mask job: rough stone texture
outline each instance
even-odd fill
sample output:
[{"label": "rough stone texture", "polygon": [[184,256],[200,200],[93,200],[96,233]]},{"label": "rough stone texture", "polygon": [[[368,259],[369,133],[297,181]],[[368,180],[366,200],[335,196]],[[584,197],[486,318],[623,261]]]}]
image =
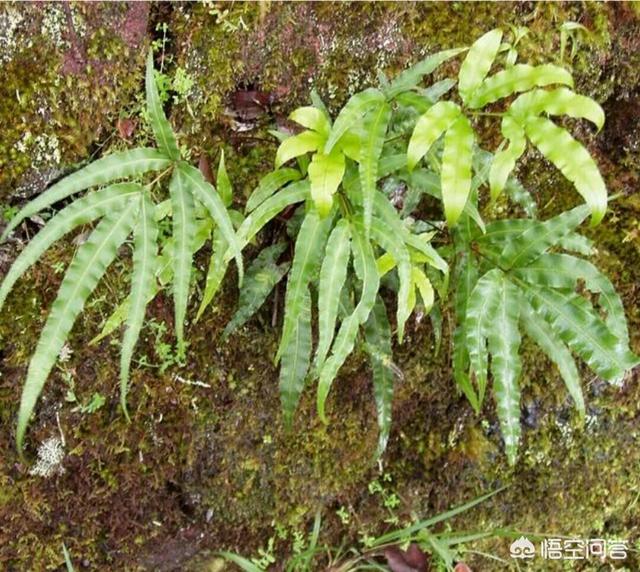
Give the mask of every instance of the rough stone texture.
[{"label": "rough stone texture", "polygon": [[0,122],[3,126],[0,138],[0,201],[16,194],[27,196],[42,191],[51,179],[59,175],[61,169],[76,161],[83,161],[106,144],[121,110],[126,106],[140,86],[140,71],[146,46],[149,5],[145,3],[117,4],[51,2],[47,3],[4,3],[0,9],[0,64],[2,72],[0,87]]},{"label": "rough stone texture", "polygon": [[[317,508],[324,510],[323,542],[335,545],[385,530],[388,512],[366,486],[380,474],[370,459],[377,437],[370,378],[358,354],[348,361],[329,399],[330,425],[325,428],[315,417],[312,390],[306,393],[291,434],[281,428],[276,370],[271,362],[278,336],[271,326],[271,304],[227,345],[216,340],[237,299],[233,279],[227,280],[221,296],[202,321],[188,329],[190,361],[183,367],[135,368],[130,395],[134,423],[126,425],[119,410],[117,392],[118,340],[86,345],[127,286],[127,261],[115,264],[95,298],[102,301],[79,319],[70,342],[74,354],[50,378],[29,434],[29,449],[58,434],[57,416],[67,441],[64,472],[47,479],[31,476],[13,448],[15,414],[27,363],[61,277],[56,264],[70,259],[72,239],[57,246],[20,283],[0,315],[0,567],[9,570],[50,570],[62,565],[61,541],[65,542],[80,570],[209,570],[208,550],[226,548],[252,554],[274,534],[274,522],[290,531],[309,525]],[[202,150],[213,157],[223,144],[240,205],[261,173],[272,167],[275,147],[266,131],[317,88],[334,111],[354,92],[374,82],[379,70],[391,75],[436,49],[467,44],[493,26],[526,25],[531,31],[521,44],[521,59],[534,62],[558,58],[560,24],[567,20],[582,22],[592,33],[581,39],[572,64],[578,89],[600,100],[609,117],[602,133],[578,132],[598,159],[611,192],[622,192],[603,225],[588,232],[599,242],[597,261],[624,296],[635,352],[640,351],[640,230],[638,214],[640,59],[640,15],[636,4],[524,3],[510,4],[302,4],[3,4],[0,8],[0,200],[13,204],[40,190],[74,162],[148,138],[141,113],[142,63],[150,40],[165,41],[167,76],[191,78],[167,92],[172,122],[195,158]],[[511,487],[455,524],[455,528],[482,530],[492,526],[587,537],[619,537],[639,542],[640,388],[636,374],[617,392],[583,369],[589,421],[581,428],[556,371],[530,347],[524,347],[523,398],[524,440],[520,463],[511,470],[506,464],[491,403],[477,419],[451,382],[447,346],[435,357],[429,324],[410,324],[406,344],[395,351],[406,379],[396,390],[393,433],[382,464],[402,502],[397,515],[429,515],[505,483]],[[529,153],[518,174],[535,192],[546,216],[577,200],[569,184],[534,153]],[[172,343],[171,328],[163,334],[152,323],[172,322],[171,298],[161,295],[153,304],[139,352],[155,365],[163,363],[161,342]],[[82,403],[97,391],[108,398],[105,407],[85,415],[64,400],[71,379]],[[481,547],[504,558],[509,543],[498,539]],[[495,124],[481,124],[488,148],[498,143]],[[474,570],[504,570],[503,564],[477,558]],[[351,524],[343,526],[334,512],[342,506],[352,511]],[[454,74],[457,62],[439,69],[436,79]],[[277,540],[278,555],[290,551],[291,541]],[[628,571],[640,568],[635,554],[627,564]],[[202,380],[209,388],[180,382]],[[575,569],[597,570],[592,562]],[[167,22],[166,35],[156,27]]]}]

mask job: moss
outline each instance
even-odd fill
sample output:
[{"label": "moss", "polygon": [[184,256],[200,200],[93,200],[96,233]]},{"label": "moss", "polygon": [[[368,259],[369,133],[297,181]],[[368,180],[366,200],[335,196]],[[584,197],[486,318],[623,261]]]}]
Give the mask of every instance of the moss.
[{"label": "moss", "polygon": [[145,28],[147,7],[142,13],[135,7],[89,5],[52,3],[42,7],[6,3],[0,9],[0,17],[11,19],[17,14],[20,20],[11,30],[11,36],[0,40],[7,48],[8,60],[3,65],[5,79],[0,86],[0,122],[4,126],[0,138],[0,199],[7,200],[19,185],[25,194],[37,193],[66,165],[85,158],[99,138],[112,134],[119,108],[139,89],[139,73],[143,59],[144,36],[140,36],[140,21]]}]

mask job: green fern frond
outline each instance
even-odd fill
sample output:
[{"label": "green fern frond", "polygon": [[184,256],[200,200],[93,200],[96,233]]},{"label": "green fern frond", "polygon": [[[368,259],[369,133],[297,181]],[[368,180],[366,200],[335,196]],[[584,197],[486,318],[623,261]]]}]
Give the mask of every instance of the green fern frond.
[{"label": "green fern frond", "polygon": [[557,167],[568,180],[572,182],[589,207],[592,215],[591,224],[596,226],[604,216],[607,205],[607,192],[605,184],[594,160],[585,148],[564,129],[557,126],[550,120],[540,117],[532,117],[527,119],[524,127],[527,136],[546,158]]},{"label": "green fern frond", "polygon": [[456,121],[449,127],[445,134],[441,173],[442,197],[447,224],[450,228],[455,225],[463,211],[471,190],[471,176],[474,139],[474,132],[466,117],[460,115]]},{"label": "green fern frond", "polygon": [[129,419],[126,400],[128,391],[129,373],[130,365],[143,322],[148,301],[152,298],[156,290],[156,281],[155,276],[158,264],[158,249],[157,245],[158,227],[154,215],[154,205],[147,193],[143,193],[141,197],[137,224],[134,229],[133,274],[132,272],[130,300],[125,332],[123,338],[121,351],[120,370],[120,402],[125,416]]},{"label": "green fern frond", "polygon": [[384,93],[374,88],[369,88],[351,97],[347,103],[342,109],[335,120],[330,132],[329,136],[324,144],[324,153],[327,154],[331,153],[332,149],[345,133],[361,120],[361,119],[371,108],[381,105],[385,99]]},{"label": "green fern frond", "polygon": [[461,65],[458,77],[458,89],[463,100],[466,102],[482,83],[489,72],[497,56],[501,45],[503,33],[498,29],[494,29],[485,34],[473,43]]},{"label": "green fern frond", "polygon": [[139,185],[130,183],[123,183],[110,186],[103,190],[91,193],[82,198],[77,200],[54,216],[36,236],[30,241],[11,266],[4,279],[0,288],[0,309],[15,283],[30,266],[34,264],[51,245],[73,229],[81,225],[86,224],[122,208],[131,200],[135,199],[143,189]]},{"label": "green fern frond", "polygon": [[156,84],[153,57],[153,52],[150,48],[147,59],[145,80],[147,107],[149,121],[157,143],[159,147],[167,157],[173,161],[178,161],[180,158],[180,154],[176,140],[170,125],[164,113]]},{"label": "green fern frond", "polygon": [[536,87],[542,87],[557,84],[573,87],[573,79],[570,73],[563,68],[549,64],[534,66],[526,64],[516,64],[485,79],[482,83],[471,95],[465,103],[472,109],[478,109],[514,94],[524,92]]},{"label": "green fern frond", "polygon": [[503,274],[496,282],[497,288],[495,293],[497,298],[496,311],[492,318],[492,324],[488,331],[488,349],[491,356],[491,370],[498,417],[500,421],[502,435],[508,460],[512,466],[515,462],[521,433],[520,420],[520,395],[519,380],[521,365],[519,354],[519,348],[521,339],[518,325],[520,316],[520,294],[518,288],[506,278]]},{"label": "green fern frond", "polygon": [[376,404],[379,432],[378,443],[375,458],[381,457],[385,450],[388,442],[391,428],[393,395],[394,391],[394,372],[391,366],[392,357],[391,330],[384,301],[378,296],[371,312],[364,326],[365,348],[369,356],[369,360],[373,375],[373,385]]},{"label": "green fern frond", "polygon": [[324,259],[321,266],[318,293],[318,332],[319,336],[314,363],[315,370],[319,370],[322,366],[327,355],[334,337],[341,291],[345,283],[351,250],[351,231],[347,221],[343,219],[336,224],[328,239]]},{"label": "green fern frond", "polygon": [[288,272],[290,264],[286,262],[277,265],[277,260],[287,247],[286,243],[282,242],[266,248],[259,254],[249,267],[242,287],[239,294],[238,309],[226,326],[222,335],[223,340],[227,339],[231,334],[247,322],[263,304],[275,286]]},{"label": "green fern frond", "polygon": [[331,217],[321,218],[315,209],[311,209],[306,215],[297,237],[295,245],[295,253],[288,279],[285,300],[285,314],[280,343],[276,357],[276,362],[279,361],[285,349],[289,344],[291,337],[295,335],[295,329],[298,322],[298,314],[302,311],[305,301],[305,292],[308,292],[308,286],[319,270],[322,256],[327,237],[332,225]]},{"label": "green fern frond", "polygon": [[97,285],[107,268],[116,256],[118,249],[130,233],[134,225],[140,201],[132,200],[120,211],[108,215],[101,221],[85,243],[79,248],[64,277],[29,365],[27,376],[23,390],[18,414],[17,431],[17,448],[22,452],[25,433],[30,417],[47,378],[57,359],[60,352],[77,317],[82,310],[85,302]]},{"label": "green fern frond", "polygon": [[362,224],[352,224],[351,229],[354,270],[361,284],[360,299],[353,312],[342,322],[331,349],[331,354],[324,363],[319,374],[317,393],[317,404],[318,414],[321,420],[326,423],[325,404],[331,385],[343,363],[353,350],[360,325],[365,323],[375,303],[379,285],[379,279],[377,271],[376,262],[371,245],[364,235],[364,229]]},{"label": "green fern frond", "polygon": [[297,407],[306,379],[311,359],[312,347],[311,308],[311,299],[309,287],[305,285],[297,293],[295,317],[289,317],[290,329],[292,333],[283,345],[281,343],[279,387],[285,426],[291,427],[294,413]]},{"label": "green fern frond", "polygon": [[175,169],[169,186],[173,215],[173,245],[172,256],[173,278],[173,290],[175,321],[175,328],[179,354],[183,356],[185,351],[184,336],[184,328],[192,270],[195,236],[195,208],[194,197],[186,177],[181,169]]},{"label": "green fern frond", "polygon": [[149,148],[140,148],[127,151],[110,154],[69,175],[45,191],[36,198],[25,205],[10,222],[0,237],[0,241],[4,240],[23,220],[64,199],[74,194],[94,186],[102,185],[120,179],[144,174],[149,171],[156,171],[169,167],[171,162],[161,151]]},{"label": "green fern frond", "polygon": [[410,171],[415,167],[441,135],[447,131],[457,120],[460,116],[461,110],[454,102],[443,101],[435,104],[422,115],[418,120],[411,136],[407,150],[407,165]]},{"label": "green fern frond", "polygon": [[364,116],[363,127],[366,134],[363,140],[360,154],[359,169],[364,208],[364,220],[365,234],[369,235],[373,213],[373,206],[376,189],[376,183],[378,176],[378,167],[391,115],[391,107],[385,102],[376,107]]},{"label": "green fern frond", "polygon": [[330,154],[318,153],[314,154],[308,168],[308,172],[311,197],[320,216],[324,217],[328,216],[331,211],[333,204],[333,197],[339,186],[344,175],[345,167],[345,158],[343,154],[339,149],[335,149]]},{"label": "green fern frond", "polygon": [[580,414],[584,419],[585,413],[585,405],[578,371],[574,360],[569,350],[563,342],[555,333],[551,326],[532,309],[529,304],[523,304],[521,308],[521,320],[526,333],[544,352],[557,367],[566,386]]},{"label": "green fern frond", "polygon": [[423,77],[431,73],[442,64],[450,59],[463,52],[466,48],[455,48],[453,49],[441,51],[427,57],[401,73],[398,77],[391,81],[388,87],[384,89],[385,96],[389,99],[395,98],[402,93],[407,92],[417,86]]}]

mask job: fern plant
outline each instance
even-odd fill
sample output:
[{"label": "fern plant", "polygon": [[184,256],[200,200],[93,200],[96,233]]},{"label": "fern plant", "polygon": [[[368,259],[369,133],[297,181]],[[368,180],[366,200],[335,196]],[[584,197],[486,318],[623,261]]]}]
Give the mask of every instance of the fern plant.
[{"label": "fern plant", "polygon": [[501,115],[501,130],[508,147],[497,152],[491,165],[490,176],[491,199],[495,200],[501,194],[518,158],[525,152],[527,139],[573,183],[591,209],[593,225],[599,223],[604,215],[607,203],[606,187],[595,162],[586,149],[565,130],[552,122],[546,115],[567,115],[571,117],[588,119],[600,129],[604,122],[604,112],[596,102],[565,87],[548,90],[540,89],[552,85],[573,87],[572,75],[564,68],[549,64],[534,66],[516,63],[513,58],[508,59],[505,69],[488,76],[500,51],[513,50],[509,43],[502,44],[503,34],[501,30],[491,30],[472,45],[460,68],[458,79],[458,92],[463,105],[448,101],[438,103],[429,108],[417,121],[407,151],[409,170],[413,169],[444,133],[441,163],[442,198],[447,221],[450,226],[455,225],[469,197],[472,177],[472,159],[475,136],[469,116],[481,114],[480,109],[516,94],[520,94]]},{"label": "fern plant", "polygon": [[[490,31],[473,44],[463,60],[457,79],[458,101],[442,99],[457,83],[449,78],[424,89],[419,85],[423,77],[464,50],[451,50],[434,54],[391,81],[381,75],[380,88],[370,88],[350,98],[333,122],[321,100],[312,93],[312,105],[296,109],[289,118],[304,128],[297,134],[274,133],[281,141],[276,156],[276,170],[264,177],[247,202],[248,214],[238,233],[243,245],[280,211],[301,202],[299,228],[287,283],[284,324],[276,360],[280,362],[280,386],[284,417],[289,424],[307,379],[317,379],[317,410],[325,421],[325,403],[332,382],[359,339],[370,359],[380,430],[377,454],[383,452],[389,433],[394,377],[391,331],[385,300],[378,292],[383,284],[395,292],[397,339],[402,342],[404,327],[418,300],[425,313],[430,313],[439,336],[440,313],[448,308],[448,265],[455,266],[453,301],[453,371],[457,385],[479,413],[488,387],[488,362],[508,460],[514,463],[519,439],[519,349],[521,327],[557,365],[578,408],[584,414],[584,403],[572,351],[604,378],[615,383],[638,361],[629,349],[622,304],[609,281],[587,261],[556,252],[562,248],[588,254],[588,240],[574,231],[590,213],[592,224],[600,223],[607,206],[607,192],[595,162],[581,143],[547,117],[557,115],[588,119],[600,130],[605,113],[594,100],[572,92],[572,76],[566,69],[550,64],[535,66],[517,63],[518,30],[512,42],[504,42],[501,30]],[[587,204],[545,222],[536,221],[536,202],[512,174],[528,140],[572,182]],[[248,280],[240,297],[240,310],[227,329],[227,333],[250,317],[287,270],[287,263],[276,264],[282,247],[273,246],[260,263],[259,280]],[[479,147],[473,124],[477,115],[498,116],[505,140],[494,154]],[[485,223],[483,216],[504,191],[532,218]],[[442,200],[445,222],[422,220],[414,214],[424,194]],[[576,289],[584,281],[586,288],[600,296],[595,306]],[[447,240],[447,226],[453,243],[434,249],[430,239]],[[405,188],[399,202],[386,188]],[[313,352],[313,314],[317,319],[317,343]],[[490,189],[488,206],[479,193],[485,185]],[[489,74],[505,53],[503,70]],[[503,111],[484,109],[499,102]],[[440,294],[436,302],[432,282]]]},{"label": "fern plant", "polygon": [[[406,322],[418,306],[427,314],[435,302],[433,280],[445,285],[449,266],[430,244],[433,233],[401,217],[387,196],[377,188],[377,181],[402,167],[406,163],[405,153],[398,153],[398,145],[388,140],[396,98],[411,90],[423,76],[461,51],[448,50],[429,57],[379,89],[372,88],[353,96],[333,121],[319,97],[313,93],[313,105],[296,109],[289,118],[305,129],[294,136],[276,133],[282,141],[277,151],[274,170],[263,178],[248,200],[246,218],[237,232],[242,245],[252,240],[264,225],[285,209],[297,204],[301,220],[295,241],[295,252],[288,272],[283,329],[276,358],[280,365],[280,390],[285,422],[289,426],[307,379],[317,379],[317,407],[320,418],[326,422],[325,405],[332,383],[360,337],[371,364],[380,431],[378,454],[384,450],[389,435],[394,375],[391,352],[392,330],[380,290],[385,274],[394,271],[397,294],[396,325],[397,340],[402,341]],[[240,294],[241,306],[238,314],[227,328],[227,334],[256,310],[285,271],[272,257],[276,250],[264,256],[271,259],[270,268],[251,275]],[[317,343],[313,349],[313,314],[317,315]],[[296,166],[283,166],[296,159]]]},{"label": "fern plant", "polygon": [[[487,390],[489,360],[497,409],[508,459],[515,462],[520,435],[520,392],[518,382],[521,366],[518,354],[521,328],[555,362],[579,411],[584,415],[584,403],[577,369],[570,352],[577,354],[603,379],[616,383],[639,361],[630,351],[623,305],[609,280],[587,261],[557,252],[559,248],[589,254],[588,240],[574,231],[590,213],[592,224],[601,222],[607,206],[607,192],[598,168],[585,147],[547,117],[557,115],[588,119],[600,130],[605,116],[598,103],[565,87],[542,89],[551,85],[573,86],[570,72],[557,66],[516,64],[512,45],[502,42],[503,32],[494,29],[474,43],[463,61],[458,77],[458,92],[462,103],[440,102],[427,109],[417,121],[407,148],[407,166],[411,172],[428,152],[428,168],[439,174],[438,186],[447,220],[454,240],[456,289],[454,301],[456,327],[453,339],[453,364],[455,381],[478,413]],[[507,186],[519,186],[512,176],[517,159],[524,153],[528,140],[572,182],[587,204],[544,222],[531,219],[503,220],[485,225],[471,206],[479,205],[477,189],[487,182],[493,202]],[[487,163],[474,144],[473,118],[483,107],[517,94],[503,112],[489,114],[501,116],[501,130],[506,140],[490,159],[488,172],[473,165]],[[500,52],[508,51],[504,69],[488,76]],[[580,284],[599,297],[595,305],[578,291]],[[441,149],[435,143],[442,137]]]},{"label": "fern plant", "polygon": [[[516,29],[512,42],[505,41],[500,30],[492,30],[475,42],[467,52],[457,77],[421,87],[422,78],[466,50],[454,49],[433,54],[390,81],[381,73],[379,86],[353,95],[334,119],[315,92],[310,105],[295,110],[289,118],[301,127],[297,134],[273,132],[280,141],[273,171],[264,176],[247,201],[244,215],[231,209],[232,187],[221,156],[216,189],[181,156],[175,137],[160,105],[150,53],[146,73],[148,115],[158,148],[137,149],[107,156],[68,176],[24,207],[4,231],[3,239],[26,218],[85,189],[113,183],[76,200],[53,217],[19,255],[0,288],[0,306],[17,280],[53,242],[77,226],[99,221],[70,264],[29,367],[18,418],[17,442],[21,450],[27,424],[40,393],[79,312],[122,245],[133,232],[133,271],[131,292],[106,322],[98,340],[126,321],[121,360],[121,400],[125,412],[130,363],[149,300],[165,285],[173,290],[176,334],[180,353],[185,352],[184,329],[194,253],[211,237],[213,249],[197,319],[213,299],[232,260],[236,260],[240,285],[240,306],[222,335],[229,336],[252,316],[280,280],[287,276],[284,319],[276,360],[280,365],[280,392],[285,422],[289,426],[307,381],[317,381],[317,410],[326,422],[326,400],[334,380],[350,354],[359,347],[367,354],[371,368],[380,434],[376,455],[383,453],[389,436],[394,379],[400,373],[392,357],[392,331],[401,343],[411,314],[430,314],[438,341],[443,315],[453,322],[452,357],[455,382],[479,413],[489,386],[489,372],[509,462],[515,462],[519,440],[519,389],[521,328],[557,365],[580,412],[585,408],[572,351],[604,379],[617,383],[638,359],[631,353],[622,304],[609,281],[587,261],[561,253],[561,249],[589,255],[589,242],[575,231],[590,213],[592,225],[600,223],[607,207],[607,192],[596,163],[582,144],[548,117],[561,115],[590,121],[600,130],[605,116],[598,103],[572,91],[572,75],[561,66],[519,64],[516,44],[524,31]],[[537,220],[535,200],[512,174],[529,141],[572,182],[586,204],[544,222]],[[283,212],[295,211],[286,226],[295,240],[292,261],[281,261],[287,244],[279,240],[263,249],[249,268],[243,285],[242,251],[271,220]],[[473,123],[479,115],[499,118],[504,140],[494,154],[479,147]],[[528,218],[485,222],[501,192],[523,208]],[[418,207],[426,194],[442,202],[445,221],[425,219]],[[164,242],[159,236],[158,221],[171,217],[172,233]],[[152,170],[161,174],[144,186],[136,180]],[[168,199],[162,201],[162,180],[169,174]],[[449,289],[449,266],[454,268],[453,288]],[[395,305],[395,319],[390,319],[388,305]],[[484,200],[482,188],[489,187],[489,202]]]},{"label": "fern plant", "polygon": [[[44,385],[73,326],[85,303],[129,236],[133,234],[133,267],[130,292],[121,315],[126,324],[122,342],[120,371],[121,403],[127,419],[126,399],[131,361],[144,319],[146,306],[158,290],[157,279],[163,272],[163,263],[169,265],[175,308],[175,326],[179,350],[184,352],[184,327],[194,251],[215,225],[214,236],[222,236],[236,257],[240,279],[242,275],[241,251],[227,207],[230,203],[229,190],[220,176],[222,198],[200,172],[181,157],[176,138],[162,109],[154,76],[152,52],[147,58],[146,89],[148,119],[157,143],[157,148],[140,148],[111,154],[92,163],[64,178],[21,209],[2,233],[2,241],[25,219],[86,189],[108,185],[74,200],[49,220],[42,230],[29,242],[10,268],[0,288],[0,308],[18,278],[55,242],[74,229],[98,221],[87,240],[78,249],[66,272],[29,365],[19,408],[17,428],[17,445],[21,453],[28,423]],[[172,219],[172,234],[160,254],[158,221],[170,215]],[[169,200],[156,203],[161,180],[169,176]],[[161,173],[146,186],[135,180],[153,171]],[[131,178],[133,182],[114,182]]]},{"label": "fern plant", "polygon": [[[585,405],[578,371],[571,352],[579,356],[598,376],[614,384],[619,383],[627,370],[636,365],[637,359],[628,348],[629,337],[622,303],[611,282],[589,262],[560,250],[588,252],[590,244],[574,231],[589,214],[588,206],[579,206],[544,222],[524,219],[501,220],[488,225],[484,234],[467,230],[462,232],[470,253],[459,268],[459,279],[465,294],[458,297],[456,310],[459,317],[457,343],[456,377],[476,412],[480,410],[486,391],[490,358],[495,399],[507,456],[511,462],[515,461],[520,435],[520,397],[519,380],[521,361],[518,354],[522,331],[555,363],[580,415],[584,417]],[[587,293],[597,295],[596,301],[577,292],[581,285]]]}]

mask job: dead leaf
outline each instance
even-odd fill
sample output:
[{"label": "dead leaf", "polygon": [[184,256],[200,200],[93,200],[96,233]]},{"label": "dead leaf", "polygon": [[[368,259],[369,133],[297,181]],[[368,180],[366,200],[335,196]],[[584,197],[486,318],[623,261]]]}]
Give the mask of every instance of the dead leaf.
[{"label": "dead leaf", "polygon": [[405,552],[396,547],[390,548],[385,550],[384,554],[387,560],[387,563],[392,572],[427,572],[428,557],[420,548],[416,543],[412,543]]},{"label": "dead leaf", "polygon": [[130,139],[135,131],[136,125],[136,121],[127,117],[122,119],[118,119],[116,127],[121,138],[127,141]]},{"label": "dead leaf", "polygon": [[198,167],[206,181],[213,185],[214,183],[214,178],[209,161],[206,155],[203,153],[200,155]]}]

